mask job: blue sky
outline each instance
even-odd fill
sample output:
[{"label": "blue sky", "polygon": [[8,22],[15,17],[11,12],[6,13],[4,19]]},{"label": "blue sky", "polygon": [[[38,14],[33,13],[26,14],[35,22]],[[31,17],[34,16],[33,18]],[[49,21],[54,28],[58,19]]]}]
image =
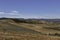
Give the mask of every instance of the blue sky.
[{"label": "blue sky", "polygon": [[0,0],[0,17],[17,17],[22,18],[20,17],[25,18],[60,18],[60,0]]}]

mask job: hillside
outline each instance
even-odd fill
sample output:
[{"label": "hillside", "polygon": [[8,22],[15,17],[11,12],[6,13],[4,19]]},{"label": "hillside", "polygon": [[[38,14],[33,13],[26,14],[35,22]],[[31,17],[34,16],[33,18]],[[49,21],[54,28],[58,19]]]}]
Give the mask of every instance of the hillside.
[{"label": "hillside", "polygon": [[[0,38],[1,40],[59,40],[60,39],[60,23],[59,23],[60,21],[59,22],[57,22],[58,21],[58,19],[56,20],[57,19],[53,20],[52,18],[51,20],[53,20],[53,21],[50,21],[50,19],[45,19],[45,20],[42,20],[42,19],[23,19],[23,18],[0,18]],[[49,21],[48,20],[49,20]],[[56,20],[56,21],[55,21]]]}]

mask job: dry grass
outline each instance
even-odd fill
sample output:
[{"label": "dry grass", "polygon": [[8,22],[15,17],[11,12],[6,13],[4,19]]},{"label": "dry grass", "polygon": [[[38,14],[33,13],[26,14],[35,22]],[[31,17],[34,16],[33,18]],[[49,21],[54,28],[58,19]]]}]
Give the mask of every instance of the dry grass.
[{"label": "dry grass", "polygon": [[0,33],[0,40],[60,40],[60,37],[55,37],[46,35],[34,34],[27,34],[29,33],[23,34],[18,34],[14,33],[16,34],[12,33],[2,33],[4,32]]},{"label": "dry grass", "polygon": [[[50,24],[46,23],[48,24],[34,24],[22,23],[15,23],[14,21],[10,20],[0,20],[0,40],[60,40],[60,37],[56,36],[50,36],[47,34],[52,33],[50,34],[54,33],[53,34],[57,32],[58,33],[60,33],[60,31],[49,29],[43,28],[46,27],[50,27],[54,26],[52,27],[57,26],[59,25],[54,25]],[[47,35],[43,35],[38,32],[44,33],[42,34],[46,34]],[[44,21],[43,23],[45,23]],[[5,30],[6,28],[6,32]],[[5,29],[4,30],[4,28],[5,28]],[[4,33],[4,31],[5,31],[5,32]]]}]

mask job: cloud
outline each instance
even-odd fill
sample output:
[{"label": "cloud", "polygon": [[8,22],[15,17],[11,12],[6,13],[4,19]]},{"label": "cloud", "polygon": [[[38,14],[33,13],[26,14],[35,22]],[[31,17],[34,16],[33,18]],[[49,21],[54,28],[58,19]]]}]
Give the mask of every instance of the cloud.
[{"label": "cloud", "polygon": [[0,12],[0,17],[5,17],[14,18],[18,18],[23,17],[22,14],[21,14],[17,11],[12,11],[8,13],[6,12]]},{"label": "cloud", "polygon": [[12,13],[20,13],[17,11],[12,11]]},{"label": "cloud", "polygon": [[8,13],[6,12],[0,12],[0,17],[4,17],[11,18],[39,18],[36,16],[32,15],[28,15],[28,13],[24,14],[24,16],[21,12],[20,14],[19,11],[13,11],[9,12]]},{"label": "cloud", "polygon": [[4,14],[4,12],[0,12],[0,16],[2,14]]}]

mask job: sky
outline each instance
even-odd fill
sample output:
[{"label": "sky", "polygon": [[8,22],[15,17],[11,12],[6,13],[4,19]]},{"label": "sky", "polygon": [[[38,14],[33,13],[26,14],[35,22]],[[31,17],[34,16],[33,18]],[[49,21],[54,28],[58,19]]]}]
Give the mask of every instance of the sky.
[{"label": "sky", "polygon": [[5,17],[18,18],[60,18],[60,0],[0,0],[0,17]]}]

